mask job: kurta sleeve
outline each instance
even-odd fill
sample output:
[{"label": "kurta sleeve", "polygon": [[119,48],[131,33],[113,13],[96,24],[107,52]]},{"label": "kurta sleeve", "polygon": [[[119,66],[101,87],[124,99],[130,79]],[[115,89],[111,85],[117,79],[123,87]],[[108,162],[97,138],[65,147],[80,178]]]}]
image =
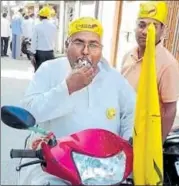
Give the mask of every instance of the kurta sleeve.
[{"label": "kurta sleeve", "polygon": [[[72,111],[74,106],[73,97],[72,95],[69,95],[67,84],[65,79],[62,80],[58,85],[51,87],[51,81],[53,81],[54,80],[50,78],[52,74],[53,73],[49,67],[48,63],[44,62],[46,63],[42,63],[42,64],[36,72],[32,80],[29,85],[24,97],[21,102],[23,107],[29,111],[35,118],[37,122],[38,123],[43,122],[57,118],[65,115]],[[60,79],[60,74],[59,77]]]}]

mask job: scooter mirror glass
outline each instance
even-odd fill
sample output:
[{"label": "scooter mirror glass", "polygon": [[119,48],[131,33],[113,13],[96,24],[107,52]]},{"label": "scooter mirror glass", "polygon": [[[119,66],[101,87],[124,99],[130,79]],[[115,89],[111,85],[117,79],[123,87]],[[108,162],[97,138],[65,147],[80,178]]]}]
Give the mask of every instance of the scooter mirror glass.
[{"label": "scooter mirror glass", "polygon": [[13,106],[4,106],[2,107],[1,108],[1,119],[4,123],[10,127],[18,129],[27,129],[34,126],[36,123],[35,119],[32,114],[31,114],[26,110],[22,108]]}]

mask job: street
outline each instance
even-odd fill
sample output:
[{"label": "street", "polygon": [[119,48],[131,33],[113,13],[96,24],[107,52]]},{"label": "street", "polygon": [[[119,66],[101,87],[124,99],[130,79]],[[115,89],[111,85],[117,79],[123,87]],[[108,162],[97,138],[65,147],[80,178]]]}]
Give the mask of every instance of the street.
[{"label": "street", "polygon": [[[8,58],[1,58],[1,106],[6,105],[18,105],[20,104],[20,100],[23,96],[24,92],[28,85],[28,83],[31,78],[33,74],[33,69],[29,61],[25,60],[15,60]],[[14,148],[14,149],[23,148],[24,142],[24,140],[27,135],[27,131],[22,131],[14,129],[12,129],[6,126],[1,122],[1,185],[16,185],[17,183],[17,174],[15,170],[15,168],[18,164],[19,160],[13,159],[12,161],[9,154],[11,149]],[[179,117],[176,121],[179,125]]]},{"label": "street", "polygon": [[[1,106],[6,105],[19,105],[21,99],[32,75],[32,70],[33,70],[29,61],[19,60],[13,60],[9,58],[1,58]],[[19,160],[17,159],[10,159],[10,150],[13,148],[23,148],[24,142],[25,137],[27,136],[27,132],[25,131],[16,130],[6,126],[1,122],[1,185],[16,185],[17,178],[17,174],[15,170],[15,168],[18,164]]]}]

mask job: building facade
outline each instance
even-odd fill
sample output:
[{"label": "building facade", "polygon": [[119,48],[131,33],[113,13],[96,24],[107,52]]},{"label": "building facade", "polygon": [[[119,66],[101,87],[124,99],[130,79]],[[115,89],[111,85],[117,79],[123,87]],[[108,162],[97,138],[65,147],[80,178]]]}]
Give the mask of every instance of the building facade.
[{"label": "building facade", "polygon": [[169,9],[168,15],[167,26],[166,34],[164,42],[164,46],[173,54],[178,61],[179,61],[179,1],[167,1]]}]

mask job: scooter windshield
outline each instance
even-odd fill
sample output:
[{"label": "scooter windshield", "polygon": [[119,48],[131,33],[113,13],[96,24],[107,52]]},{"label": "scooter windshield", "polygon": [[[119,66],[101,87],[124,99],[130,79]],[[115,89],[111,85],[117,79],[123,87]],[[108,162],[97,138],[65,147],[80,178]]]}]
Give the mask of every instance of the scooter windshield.
[{"label": "scooter windshield", "polygon": [[74,152],[72,152],[72,156],[78,171],[81,178],[82,184],[87,185],[111,185],[119,183],[123,180],[125,170],[126,162],[126,156],[124,152],[124,151],[121,152],[111,157],[103,158],[92,157]]}]

